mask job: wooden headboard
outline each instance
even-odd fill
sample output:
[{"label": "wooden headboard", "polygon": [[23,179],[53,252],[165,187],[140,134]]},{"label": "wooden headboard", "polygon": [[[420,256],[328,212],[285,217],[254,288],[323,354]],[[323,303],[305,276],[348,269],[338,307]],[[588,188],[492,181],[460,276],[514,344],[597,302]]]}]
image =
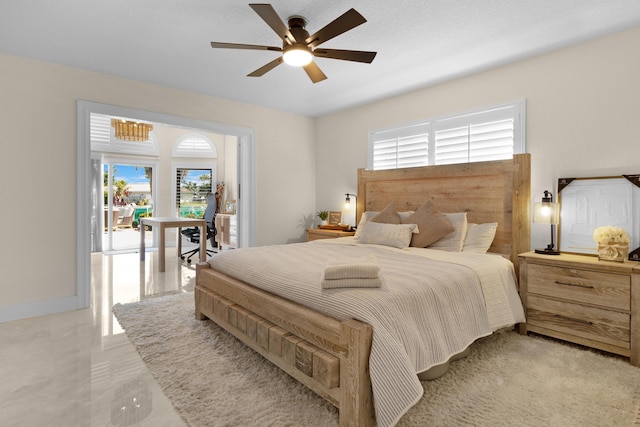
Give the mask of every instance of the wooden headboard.
[{"label": "wooden headboard", "polygon": [[390,203],[394,203],[398,211],[414,210],[421,206],[428,198],[432,198],[442,213],[467,212],[468,223],[498,222],[498,226],[493,244],[489,251],[504,255],[512,261],[518,270],[518,253],[530,251],[530,154],[519,154],[508,160],[373,171],[358,169],[357,221],[364,211],[380,211]]}]

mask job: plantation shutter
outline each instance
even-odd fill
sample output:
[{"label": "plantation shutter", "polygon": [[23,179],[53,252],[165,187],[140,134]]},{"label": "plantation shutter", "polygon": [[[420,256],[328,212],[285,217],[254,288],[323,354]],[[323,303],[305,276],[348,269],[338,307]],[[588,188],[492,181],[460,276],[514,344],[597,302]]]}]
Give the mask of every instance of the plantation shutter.
[{"label": "plantation shutter", "polygon": [[481,112],[437,121],[435,135],[434,165],[508,159],[512,158],[514,151],[514,119],[512,109],[508,107],[494,110]]},{"label": "plantation shutter", "polygon": [[484,161],[510,159],[517,153],[524,153],[524,100],[523,100],[477,110],[430,119],[424,123],[405,125],[395,128],[371,132],[369,138],[369,168],[375,170]]},{"label": "plantation shutter", "polygon": [[424,124],[413,125],[406,128],[379,132],[373,135],[373,169],[377,170],[420,166],[424,166],[428,164],[428,133],[429,123],[422,123]]},{"label": "plantation shutter", "polygon": [[187,170],[182,168],[177,168],[176,177],[176,215],[180,216],[179,215],[180,211],[180,207],[182,199],[181,194],[182,179],[184,172],[182,172]]},{"label": "plantation shutter", "polygon": [[97,151],[98,147],[104,146],[108,147],[110,143],[110,125],[111,127],[110,117],[91,113],[90,116],[90,142],[93,151]]}]

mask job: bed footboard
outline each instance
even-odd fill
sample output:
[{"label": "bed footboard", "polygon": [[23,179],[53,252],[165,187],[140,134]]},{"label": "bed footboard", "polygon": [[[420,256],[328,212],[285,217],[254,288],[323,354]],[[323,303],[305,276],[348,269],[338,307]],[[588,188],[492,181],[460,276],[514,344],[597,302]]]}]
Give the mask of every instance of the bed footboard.
[{"label": "bed footboard", "polygon": [[338,408],[341,426],[364,426],[373,425],[373,405],[368,363],[372,337],[372,326],[355,320],[339,321],[262,290],[258,289],[211,269],[206,263],[199,263],[197,267],[195,294],[195,317],[200,320],[211,319],[251,348]]}]

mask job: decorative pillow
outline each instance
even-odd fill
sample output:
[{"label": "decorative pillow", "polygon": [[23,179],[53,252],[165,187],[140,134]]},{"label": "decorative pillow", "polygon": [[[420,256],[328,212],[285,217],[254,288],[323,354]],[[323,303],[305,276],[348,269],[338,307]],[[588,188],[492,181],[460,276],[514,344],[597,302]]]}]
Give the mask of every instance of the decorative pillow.
[{"label": "decorative pillow", "polygon": [[486,253],[489,249],[495,237],[498,223],[489,223],[479,224],[469,223],[463,246],[463,252]]},{"label": "decorative pillow", "polygon": [[362,215],[359,223],[358,223],[354,237],[357,241],[359,239],[364,229],[364,225],[380,212],[372,211],[365,211]]},{"label": "decorative pillow", "polygon": [[417,224],[419,230],[418,234],[414,234],[410,242],[410,246],[423,248],[432,244],[446,236],[455,230],[453,225],[447,220],[443,214],[438,211],[434,202],[431,199],[426,202],[414,213],[406,218],[402,219],[402,223],[413,224]]},{"label": "decorative pillow", "polygon": [[448,235],[429,246],[430,249],[434,249],[446,251],[457,252],[463,251],[462,250],[467,230],[467,216],[465,211],[461,213],[445,213],[444,215],[454,227],[456,229]]},{"label": "decorative pillow", "polygon": [[371,219],[372,222],[391,224],[401,224],[400,217],[396,209],[394,204],[389,204],[379,213],[372,218]]},{"label": "decorative pillow", "polygon": [[[365,211],[362,215],[357,227],[354,237],[356,240],[359,239],[363,229],[363,225],[374,217],[380,213],[377,211]],[[404,211],[398,213],[402,222],[404,218],[405,218],[414,213],[414,211]]]},{"label": "decorative pillow", "polygon": [[401,249],[409,246],[413,232],[417,228],[417,224],[394,224],[380,223],[369,221],[363,225],[362,232],[358,242],[364,244],[377,244],[395,247]]}]

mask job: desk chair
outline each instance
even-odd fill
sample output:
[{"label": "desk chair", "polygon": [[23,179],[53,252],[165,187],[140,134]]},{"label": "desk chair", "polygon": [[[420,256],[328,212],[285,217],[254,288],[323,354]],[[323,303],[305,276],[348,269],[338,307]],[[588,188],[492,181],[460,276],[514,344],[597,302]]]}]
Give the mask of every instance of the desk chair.
[{"label": "desk chair", "polygon": [[[212,193],[208,193],[206,197],[207,201],[207,206],[205,210],[204,217],[207,223],[207,233],[205,238],[208,239],[213,247],[217,248],[216,237],[217,231],[215,225],[215,214],[217,206],[215,195]],[[182,235],[191,242],[199,244],[201,236],[200,227],[195,227],[182,230]],[[200,245],[195,249],[187,251],[181,254],[181,260],[186,261],[190,265],[192,257],[199,254],[200,250]],[[217,249],[215,251],[207,248],[206,251],[207,255],[211,256],[215,253],[217,253]]]}]

